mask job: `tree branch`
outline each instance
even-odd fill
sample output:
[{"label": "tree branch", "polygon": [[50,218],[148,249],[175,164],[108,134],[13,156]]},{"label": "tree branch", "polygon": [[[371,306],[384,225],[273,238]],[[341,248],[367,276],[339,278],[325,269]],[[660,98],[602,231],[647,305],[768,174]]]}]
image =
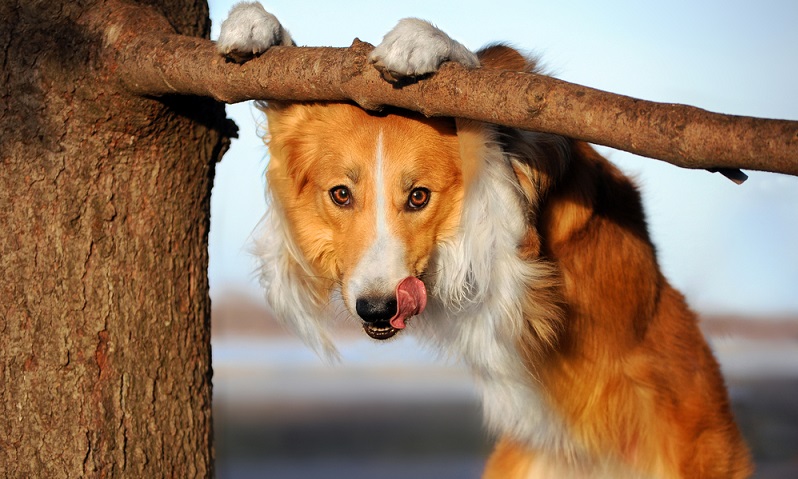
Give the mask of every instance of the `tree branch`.
[{"label": "tree branch", "polygon": [[430,116],[462,117],[531,130],[558,134],[665,161],[680,167],[727,171],[742,168],[798,175],[798,122],[717,114],[686,105],[656,103],[605,92],[536,74],[489,70],[467,70],[456,64],[445,64],[437,74],[400,89],[384,81],[366,59],[373,46],[356,40],[350,48],[275,47],[260,57],[241,65],[227,62],[217,54],[213,42],[166,33],[169,25],[148,26],[139,13],[122,15],[116,24],[105,23],[106,44],[113,59],[113,72],[126,89],[144,95],[185,94],[207,96],[229,103],[255,99],[313,101],[354,101],[368,110],[387,105],[418,111]]}]

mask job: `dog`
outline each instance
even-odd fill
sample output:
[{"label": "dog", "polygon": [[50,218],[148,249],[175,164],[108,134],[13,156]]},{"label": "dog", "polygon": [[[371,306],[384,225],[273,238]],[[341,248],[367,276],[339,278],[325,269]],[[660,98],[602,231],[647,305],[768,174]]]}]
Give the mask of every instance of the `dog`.
[{"label": "dog", "polygon": [[[336,314],[358,319],[369,337],[382,341],[409,330],[441,351],[466,362],[480,387],[486,424],[500,437],[484,471],[484,478],[743,478],[753,472],[748,450],[735,423],[719,367],[684,298],[663,278],[647,228],[639,194],[633,183],[585,142],[457,118],[428,118],[418,113],[391,108],[375,113],[345,102],[270,102],[262,106],[267,117],[270,160],[266,176],[272,204],[258,246],[262,283],[274,312],[322,356],[336,355],[329,332]],[[473,53],[424,20],[404,19],[373,50],[370,60],[391,81],[433,74],[444,61],[456,61],[468,67],[536,73],[536,63],[508,46],[494,45]],[[223,25],[218,47],[221,54],[242,61],[277,45],[294,45],[289,33],[258,3],[237,4]]]}]

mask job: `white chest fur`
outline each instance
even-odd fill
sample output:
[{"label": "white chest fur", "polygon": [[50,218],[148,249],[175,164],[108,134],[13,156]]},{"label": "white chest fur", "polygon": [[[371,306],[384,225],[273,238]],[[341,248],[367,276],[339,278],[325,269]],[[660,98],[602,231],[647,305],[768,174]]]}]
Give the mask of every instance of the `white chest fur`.
[{"label": "white chest fur", "polygon": [[498,433],[512,437],[537,449],[574,457],[577,452],[565,429],[561,419],[552,409],[537,386],[534,376],[525,366],[517,349],[517,343],[524,326],[524,299],[529,287],[540,281],[549,281],[549,266],[521,259],[517,251],[527,228],[521,193],[508,158],[497,148],[490,151],[481,175],[470,188],[464,201],[460,232],[456,237],[440,245],[432,269],[437,272],[431,283],[431,300],[426,313],[415,322],[423,337],[430,338],[451,357],[461,359],[469,366],[482,391],[484,412],[487,424]]}]

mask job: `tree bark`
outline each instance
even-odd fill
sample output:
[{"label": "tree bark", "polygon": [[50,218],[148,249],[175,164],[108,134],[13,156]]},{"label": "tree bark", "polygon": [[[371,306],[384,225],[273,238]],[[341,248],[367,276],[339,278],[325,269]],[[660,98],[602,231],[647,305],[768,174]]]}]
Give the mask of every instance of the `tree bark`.
[{"label": "tree bark", "polygon": [[[102,36],[92,19],[116,4],[97,0],[2,0],[0,7],[0,175],[0,386],[0,475],[13,478],[142,477],[208,477],[212,475],[212,448],[209,296],[207,279],[209,202],[214,166],[230,140],[222,103],[186,95],[151,99],[119,89],[105,67]],[[208,5],[196,0],[151,2],[176,33],[190,37],[209,37]]]},{"label": "tree bark", "polygon": [[220,58],[211,42],[145,30],[120,17],[107,44],[115,60],[118,79],[131,91],[146,95],[187,94],[207,96],[229,103],[252,99],[315,101],[354,101],[368,110],[388,105],[419,111],[429,116],[449,116],[467,118],[531,130],[558,134],[662,160],[681,167],[727,171],[742,168],[798,175],[798,122],[717,114],[686,105],[654,103],[601,91],[536,74],[490,70],[466,70],[459,65],[448,64],[430,78],[399,88],[384,81],[366,59],[373,46],[356,40],[351,48],[308,48],[274,47],[260,57],[240,66]]}]

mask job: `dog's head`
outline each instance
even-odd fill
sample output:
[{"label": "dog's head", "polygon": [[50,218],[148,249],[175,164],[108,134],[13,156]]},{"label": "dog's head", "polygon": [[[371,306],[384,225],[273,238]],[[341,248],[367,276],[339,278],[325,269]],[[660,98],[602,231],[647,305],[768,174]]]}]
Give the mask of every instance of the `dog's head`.
[{"label": "dog's head", "polygon": [[387,339],[403,329],[408,318],[423,311],[426,301],[425,279],[437,244],[457,233],[464,193],[464,172],[467,178],[474,165],[465,165],[454,119],[427,118],[409,111],[371,114],[355,106],[341,103],[299,104],[267,106],[270,158],[267,176],[273,202],[272,221],[267,227],[280,230],[266,233],[280,235],[279,242],[261,247],[260,254],[272,256],[268,267],[277,269],[265,275],[281,276],[268,278],[270,301],[280,316],[315,315],[330,302],[330,294],[339,290],[348,313],[362,320],[365,332],[374,339]]}]

